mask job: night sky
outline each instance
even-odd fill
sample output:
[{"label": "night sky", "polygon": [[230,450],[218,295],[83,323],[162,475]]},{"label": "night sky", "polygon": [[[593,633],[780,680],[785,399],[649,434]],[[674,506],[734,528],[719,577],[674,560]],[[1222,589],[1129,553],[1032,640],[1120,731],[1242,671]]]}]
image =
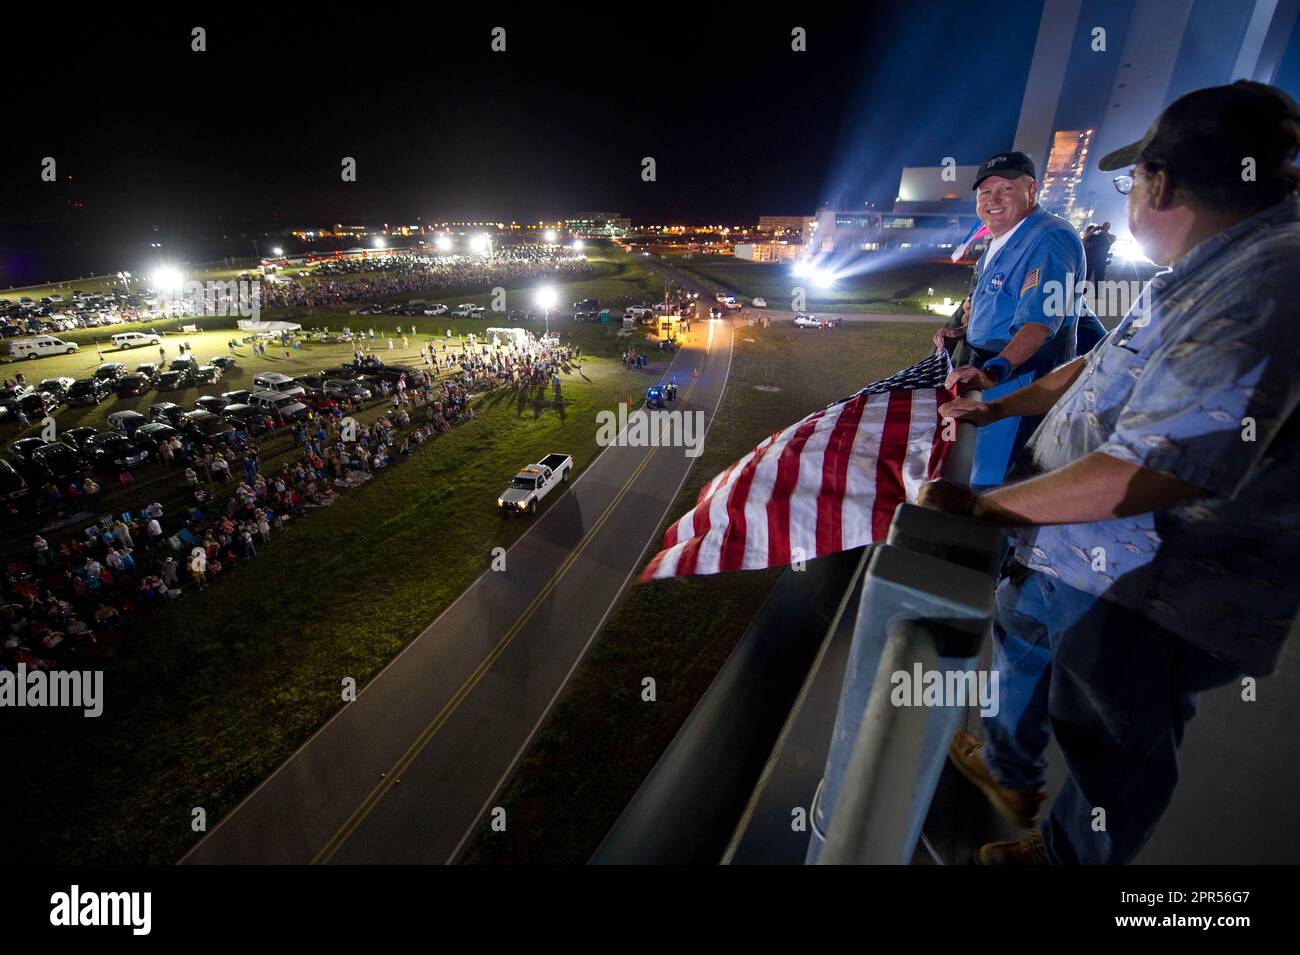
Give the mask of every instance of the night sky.
[{"label": "night sky", "polygon": [[[191,14],[150,19],[147,25],[60,25],[47,44],[34,37],[14,52],[42,82],[9,99],[10,129],[22,132],[4,151],[2,213],[5,223],[76,221],[102,227],[157,226],[174,234],[209,231],[218,222],[392,222],[426,218],[550,219],[588,210],[617,210],[639,221],[754,221],[759,214],[807,214],[826,198],[891,203],[900,166],[950,155],[974,163],[1012,137],[1041,3],[1002,4],[996,19],[968,4],[944,5],[858,6],[850,19],[740,13],[722,19],[664,14],[658,5],[607,7],[595,15],[548,4],[545,18],[490,13],[477,22],[439,20],[441,5],[418,14],[378,5],[372,18],[302,11],[279,21],[259,13],[204,22],[208,27],[208,53],[189,52]],[[59,160],[59,185],[39,182],[39,161],[46,154]],[[357,158],[358,182],[343,184],[338,176],[343,155]],[[809,52],[790,51],[790,29],[807,27]],[[508,52],[490,52],[490,29],[506,26]],[[641,157],[657,159],[658,182],[640,181]],[[990,99],[984,78],[1005,75],[1004,95]]]}]

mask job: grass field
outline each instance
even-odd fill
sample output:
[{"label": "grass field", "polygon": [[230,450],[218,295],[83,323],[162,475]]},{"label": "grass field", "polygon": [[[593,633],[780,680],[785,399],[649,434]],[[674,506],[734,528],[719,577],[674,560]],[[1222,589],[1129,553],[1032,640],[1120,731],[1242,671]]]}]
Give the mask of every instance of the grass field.
[{"label": "grass field", "polygon": [[[479,417],[438,438],[369,483],[289,526],[247,566],[218,581],[208,593],[190,593],[162,614],[132,622],[129,635],[105,669],[106,713],[94,721],[60,712],[20,712],[5,728],[31,747],[14,787],[25,817],[17,842],[31,860],[69,862],[172,862],[198,837],[190,829],[191,810],[201,805],[212,825],[340,706],[340,680],[349,675],[362,685],[485,569],[492,546],[509,546],[529,522],[505,522],[492,504],[516,467],[554,450],[569,451],[580,469],[596,455],[595,413],[643,390],[668,363],[665,355],[640,372],[627,370],[613,357],[627,344],[612,327],[564,322],[558,331],[582,347],[584,361],[564,379],[562,403],[543,391],[489,395],[475,403]],[[246,387],[256,371],[271,369],[295,373],[339,362],[352,354],[349,346],[304,346],[287,358],[252,359],[242,347],[237,372],[204,392]],[[152,464],[130,491],[106,488],[106,508],[132,498],[137,508],[157,496],[169,511],[184,497],[179,475]],[[193,389],[59,413],[59,427],[100,423],[110,410],[162,400],[193,401]],[[82,374],[96,359],[82,354],[23,363],[29,375]],[[229,331],[210,330],[190,336],[200,358],[224,351]],[[271,467],[294,454],[287,435],[265,442],[263,462]],[[8,528],[6,549],[29,546],[30,528]],[[492,321],[447,322],[439,317],[438,330],[480,330]],[[405,316],[365,316],[377,329],[412,322]],[[130,362],[157,359],[156,348],[122,354]],[[621,271],[619,280],[631,288],[646,277]],[[384,360],[414,357],[416,341],[407,354],[382,352]],[[433,319],[415,319],[431,331]]]},{"label": "grass field", "polygon": [[806,310],[852,313],[899,314],[923,312],[929,289],[933,287],[935,302],[947,297],[960,301],[967,293],[970,276],[970,266],[926,261],[903,264],[891,261],[889,268],[844,277],[831,289],[819,289],[806,280],[793,278],[789,264],[757,263],[726,257],[696,255],[689,259],[679,254],[666,260],[674,267],[692,273],[716,290],[735,292],[747,300],[763,296],[771,308],[790,309],[794,286],[805,288]]},{"label": "grass field", "polygon": [[[465,853],[467,864],[581,864],[587,861],[712,680],[779,576],[779,569],[632,585],[562,696],[497,803],[505,808],[510,824],[506,832],[493,832],[485,825]],[[782,323],[769,328],[739,327],[729,383],[703,452],[667,518],[673,522],[692,505],[702,485],[769,435],[833,400],[916,361],[929,351],[929,330],[918,325],[877,323],[844,326],[830,333],[809,335]],[[658,702],[641,702],[641,680],[653,675],[658,687]],[[755,389],[771,382],[780,392]]]}]

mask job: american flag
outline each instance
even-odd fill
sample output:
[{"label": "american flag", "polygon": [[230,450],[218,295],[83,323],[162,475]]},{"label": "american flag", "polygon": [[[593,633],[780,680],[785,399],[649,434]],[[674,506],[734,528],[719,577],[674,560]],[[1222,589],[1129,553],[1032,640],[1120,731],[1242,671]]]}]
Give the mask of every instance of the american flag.
[{"label": "american flag", "polygon": [[957,263],[965,255],[968,248],[973,242],[982,237],[991,234],[987,226],[981,222],[976,224],[971,230],[966,237],[956,248],[950,257],[953,263]]},{"label": "american flag", "polygon": [[789,565],[797,559],[810,559],[884,539],[898,504],[915,498],[922,484],[936,476],[948,446],[939,427],[938,407],[952,396],[942,387],[952,365],[946,351],[942,351],[838,401],[770,437],[703,487],[694,507],[666,530],[662,549],[641,572],[640,581]]}]

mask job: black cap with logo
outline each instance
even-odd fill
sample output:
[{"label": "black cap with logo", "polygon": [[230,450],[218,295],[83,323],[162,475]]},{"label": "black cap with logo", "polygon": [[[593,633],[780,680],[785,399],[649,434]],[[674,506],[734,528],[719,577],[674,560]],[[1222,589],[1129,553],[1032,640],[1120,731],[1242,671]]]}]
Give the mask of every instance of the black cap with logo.
[{"label": "black cap with logo", "polygon": [[1036,171],[1032,160],[1026,153],[1015,151],[998,153],[986,160],[979,168],[972,189],[977,189],[982,181],[991,176],[1000,176],[1011,180],[1026,175],[1036,179]]},{"label": "black cap with logo", "polygon": [[1109,153],[1099,161],[1099,170],[1108,171],[1124,168],[1141,161],[1174,166],[1196,166],[1240,170],[1244,158],[1252,157],[1261,169],[1270,169],[1290,161],[1300,146],[1300,109],[1291,97],[1276,87],[1241,79],[1233,84],[1196,90],[1177,99],[1164,110],[1141,140]]}]

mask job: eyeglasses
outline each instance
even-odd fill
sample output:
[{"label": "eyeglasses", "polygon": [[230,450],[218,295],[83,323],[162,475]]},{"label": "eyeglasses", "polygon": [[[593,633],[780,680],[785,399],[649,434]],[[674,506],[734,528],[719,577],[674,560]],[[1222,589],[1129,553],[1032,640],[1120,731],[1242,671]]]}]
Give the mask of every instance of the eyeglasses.
[{"label": "eyeglasses", "polygon": [[1113,177],[1113,182],[1118,192],[1123,195],[1128,195],[1131,191],[1135,182],[1134,177],[1127,175]]}]

